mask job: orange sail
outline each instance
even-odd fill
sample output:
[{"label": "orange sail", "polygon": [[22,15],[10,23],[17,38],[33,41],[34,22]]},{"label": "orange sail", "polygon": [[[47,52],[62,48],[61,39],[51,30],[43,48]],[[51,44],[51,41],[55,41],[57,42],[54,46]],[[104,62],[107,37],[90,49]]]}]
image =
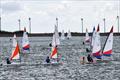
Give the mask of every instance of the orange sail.
[{"label": "orange sail", "polygon": [[54,47],[53,46],[51,56],[49,57],[53,58],[57,58],[57,49],[58,48]]},{"label": "orange sail", "polygon": [[10,58],[10,60],[17,59],[19,59],[19,53],[20,51],[19,46],[16,39],[16,35],[14,35],[13,42],[12,54]]}]

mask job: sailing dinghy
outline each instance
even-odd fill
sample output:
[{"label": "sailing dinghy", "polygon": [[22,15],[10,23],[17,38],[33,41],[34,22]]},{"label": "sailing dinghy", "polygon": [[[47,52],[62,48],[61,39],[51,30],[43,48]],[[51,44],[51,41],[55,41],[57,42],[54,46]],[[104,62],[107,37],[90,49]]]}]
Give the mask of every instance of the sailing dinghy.
[{"label": "sailing dinghy", "polygon": [[70,39],[71,38],[71,34],[70,30],[68,30],[67,39]]},{"label": "sailing dinghy", "polygon": [[61,39],[64,40],[65,38],[64,30],[62,30]]},{"label": "sailing dinghy", "polygon": [[[106,40],[102,50],[100,50],[101,49],[100,46],[96,46],[96,43],[97,41],[95,41],[94,46],[93,46],[93,51],[95,51],[94,49],[95,49],[94,46],[98,47],[98,48],[96,48],[97,51],[96,51],[96,53],[93,53],[93,56],[95,56],[97,58],[101,60],[96,60],[99,63],[100,62],[101,63],[101,62],[109,62],[110,60],[106,60],[107,58],[106,57],[111,57],[112,54],[112,46],[113,46],[113,26],[110,31],[108,36]],[[97,35],[96,35],[95,40],[96,40],[97,37]],[[106,56],[105,58],[104,56]],[[98,49],[98,50],[97,49]]]},{"label": "sailing dinghy", "polygon": [[88,33],[88,29],[86,28],[85,40],[86,43],[89,43],[90,42],[90,38]]},{"label": "sailing dinghy", "polygon": [[[17,65],[20,64],[20,63],[19,64],[17,60],[19,60],[21,62],[21,60],[20,60],[20,49],[17,40],[16,40],[16,35],[14,34],[14,37],[13,37],[12,53],[10,57],[10,59],[8,59],[10,61],[10,63],[6,65]],[[15,62],[16,60],[17,62]],[[15,60],[15,61],[14,60]],[[11,63],[12,62],[12,63]]]},{"label": "sailing dinghy", "polygon": [[24,52],[29,51],[30,51],[30,46],[29,42],[28,35],[26,31],[26,28],[24,28],[24,31],[22,41],[22,46],[23,52],[26,51]]},{"label": "sailing dinghy", "polygon": [[60,61],[61,56],[58,57],[58,49],[57,48],[59,44],[60,44],[59,39],[57,32],[57,29],[55,25],[55,32],[53,34],[52,45],[51,49],[52,49],[50,56],[50,63],[46,63],[43,65],[61,65],[62,63]]},{"label": "sailing dinghy", "polygon": [[112,53],[113,40],[113,27],[112,27],[109,33],[109,35],[106,40],[105,43],[105,45],[104,45],[102,53],[104,57],[105,56],[110,57]]},{"label": "sailing dinghy", "polygon": [[103,61],[111,61],[106,59],[108,58],[106,57],[111,58],[112,53],[113,41],[113,25],[112,27],[107,38],[103,47],[102,53],[102,57]]}]

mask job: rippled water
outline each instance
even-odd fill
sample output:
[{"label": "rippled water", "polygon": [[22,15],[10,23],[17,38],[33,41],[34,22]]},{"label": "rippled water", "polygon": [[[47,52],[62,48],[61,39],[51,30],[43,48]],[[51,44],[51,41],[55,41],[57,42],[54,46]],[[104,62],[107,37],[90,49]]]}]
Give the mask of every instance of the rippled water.
[{"label": "rippled water", "polygon": [[[62,54],[62,58],[61,62],[63,62],[63,65],[53,66],[45,66],[42,64],[45,60],[46,56],[50,55],[50,52],[51,50],[49,46],[50,41],[51,43],[52,37],[32,37],[30,38],[30,42],[31,46],[30,53],[28,52],[24,54],[21,54],[21,63],[32,64],[30,65],[12,66],[0,66],[0,80],[120,80],[120,40],[120,36],[114,36],[113,52],[113,56],[112,56],[115,61],[110,62],[108,63],[90,64],[86,64],[84,65],[80,64],[80,49],[83,48],[82,41],[83,43],[83,37],[72,37],[72,39],[68,40],[61,41],[61,45],[59,46],[58,47],[58,53],[61,54]],[[1,61],[4,65],[5,63],[5,57],[7,57],[11,55],[11,48],[12,42],[10,41],[10,37],[1,37],[0,40],[0,63]],[[102,37],[101,40],[102,47],[104,43],[106,38],[106,37]],[[19,44],[21,44],[21,37],[18,38]],[[36,65],[31,65],[33,64],[38,64]]]}]

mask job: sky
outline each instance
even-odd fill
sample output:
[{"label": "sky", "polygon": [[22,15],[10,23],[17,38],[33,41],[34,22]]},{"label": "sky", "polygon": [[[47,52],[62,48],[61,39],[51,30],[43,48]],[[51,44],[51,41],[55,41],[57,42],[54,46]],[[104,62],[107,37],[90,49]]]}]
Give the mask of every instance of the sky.
[{"label": "sky", "polygon": [[34,33],[46,33],[53,32],[54,30],[54,26],[56,23],[56,16],[58,19],[58,30],[60,33],[63,29],[67,33],[69,29],[72,32],[82,32],[81,19],[82,17],[83,19],[83,31],[85,32],[87,27],[89,32],[92,32],[94,25],[97,29],[97,25],[100,24],[100,32],[104,32],[104,25],[103,18],[107,19],[106,20],[106,32],[108,32],[113,25],[114,27],[114,32],[116,32],[118,31],[117,20],[117,16],[120,16],[120,0],[1,0],[0,3],[0,8],[1,24],[2,30],[10,31],[14,31],[19,30],[19,26],[18,19],[22,20],[21,21],[21,29],[22,31],[24,27],[26,27],[28,32],[29,32],[29,21],[28,19],[30,16],[31,20],[31,32]]}]

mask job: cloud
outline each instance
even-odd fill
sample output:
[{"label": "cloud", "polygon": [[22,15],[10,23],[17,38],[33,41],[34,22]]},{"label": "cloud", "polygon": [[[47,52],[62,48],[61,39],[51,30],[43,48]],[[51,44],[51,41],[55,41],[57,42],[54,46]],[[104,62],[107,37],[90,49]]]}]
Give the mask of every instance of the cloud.
[{"label": "cloud", "polygon": [[5,3],[1,3],[1,6],[2,14],[9,14],[17,12],[22,10],[23,9],[21,5],[19,3],[15,2],[3,2]]},{"label": "cloud", "polygon": [[[3,28],[10,31],[12,26],[13,29],[12,30],[16,30],[17,27],[15,26],[18,26],[18,19],[21,19],[21,23],[22,27],[24,26],[29,27],[28,21],[28,17],[31,17],[32,23],[32,32],[53,32],[54,29],[55,19],[57,16],[59,20],[59,31],[63,31],[61,30],[64,29],[64,31],[68,31],[69,28],[72,31],[81,32],[81,18],[84,18],[84,30],[85,32],[85,28],[88,27],[89,31],[92,31],[92,27],[95,26],[97,26],[98,23],[103,24],[103,19],[105,16],[106,20],[106,26],[108,26],[108,30],[111,25],[114,25],[115,21],[113,18],[116,18],[117,14],[119,11],[119,5],[120,7],[119,1],[106,1],[102,0],[98,1],[94,0],[90,1],[84,0],[86,1],[80,0],[74,0],[76,1],[70,0],[71,1],[66,0],[58,1],[54,0],[48,1],[39,1],[37,0],[33,1],[29,1],[23,0],[25,1],[13,1],[15,2],[8,1],[4,3],[2,3],[2,8],[1,8],[5,16],[3,16],[2,21],[3,21],[2,25],[6,27]],[[11,13],[13,15],[7,15]],[[104,25],[101,25],[101,29],[102,27]],[[11,25],[11,27],[9,27],[10,25]],[[103,31],[102,29],[101,31]],[[10,19],[12,20],[9,20]]]}]

